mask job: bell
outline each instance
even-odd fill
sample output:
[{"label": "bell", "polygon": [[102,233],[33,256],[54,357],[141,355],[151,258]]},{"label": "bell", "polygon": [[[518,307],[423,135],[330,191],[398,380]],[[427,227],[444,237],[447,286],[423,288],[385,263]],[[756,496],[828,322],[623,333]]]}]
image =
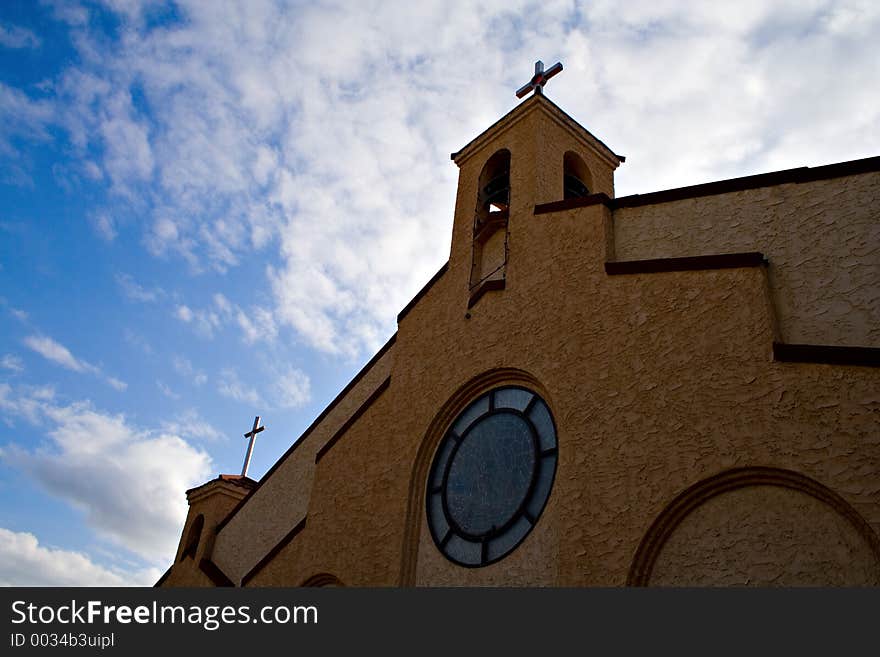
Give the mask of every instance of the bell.
[{"label": "bell", "polygon": [[491,211],[495,208],[502,210],[507,208],[509,204],[510,183],[509,178],[509,171],[505,171],[491,180],[483,187],[482,194],[484,207]]},{"label": "bell", "polygon": [[589,195],[590,193],[586,185],[579,179],[575,176],[570,174],[564,174],[564,198],[567,199],[584,197]]}]

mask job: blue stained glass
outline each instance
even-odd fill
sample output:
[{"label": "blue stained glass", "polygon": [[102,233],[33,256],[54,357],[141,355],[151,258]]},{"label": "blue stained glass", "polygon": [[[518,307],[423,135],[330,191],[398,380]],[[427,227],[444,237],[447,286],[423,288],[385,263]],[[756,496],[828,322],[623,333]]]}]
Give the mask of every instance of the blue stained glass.
[{"label": "blue stained glass", "polygon": [[512,408],[520,411],[524,411],[528,404],[535,395],[523,389],[517,388],[505,388],[495,391],[495,404],[496,408]]},{"label": "blue stained glass", "polygon": [[509,530],[498,537],[489,541],[487,558],[490,562],[499,558],[515,547],[520,540],[529,532],[532,526],[524,516],[520,516],[518,520],[513,524]]},{"label": "blue stained glass", "polygon": [[535,450],[530,425],[515,413],[500,412],[481,419],[464,438],[450,465],[446,493],[447,508],[453,521],[466,533],[479,536],[501,527],[511,519],[527,497],[535,466]]},{"label": "blue stained glass", "polygon": [[439,492],[430,496],[429,503],[430,513],[434,519],[433,526],[434,531],[439,540],[442,540],[449,528],[442,510],[442,496]]},{"label": "blue stained glass", "polygon": [[481,563],[482,549],[482,544],[478,542],[472,542],[453,534],[445,546],[445,550],[448,555],[462,563],[469,565],[478,565]]},{"label": "blue stained glass", "polygon": [[542,400],[538,400],[533,406],[529,414],[530,419],[534,423],[540,439],[540,447],[541,451],[555,447],[556,445],[555,431],[549,410]]},{"label": "blue stained glass", "polygon": [[472,404],[460,415],[453,426],[453,430],[457,435],[462,436],[468,429],[472,422],[484,414],[489,411],[489,396],[484,396]]},{"label": "blue stained glass", "polygon": [[445,472],[448,460],[456,443],[452,440],[447,439],[442,442],[435,458],[433,475],[430,483],[431,489],[438,487],[442,484],[442,480]]},{"label": "blue stained glass", "polygon": [[479,397],[458,416],[437,449],[428,483],[427,500],[428,523],[436,545],[447,558],[460,565],[468,567],[485,566],[502,558],[523,541],[536,523],[550,495],[558,460],[556,434],[552,416],[545,402],[532,391],[510,386],[498,388]]},{"label": "blue stained glass", "polygon": [[527,511],[533,518],[537,518],[541,512],[543,506],[549,495],[555,473],[556,463],[556,456],[546,456],[539,461],[539,469],[533,496],[531,497],[527,506]]}]

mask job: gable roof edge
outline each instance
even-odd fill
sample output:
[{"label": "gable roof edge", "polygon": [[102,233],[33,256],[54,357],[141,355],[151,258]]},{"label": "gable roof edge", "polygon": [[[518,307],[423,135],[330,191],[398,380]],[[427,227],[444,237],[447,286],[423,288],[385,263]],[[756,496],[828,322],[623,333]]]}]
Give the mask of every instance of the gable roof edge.
[{"label": "gable roof edge", "polygon": [[524,102],[520,103],[456,152],[451,153],[450,157],[459,167],[486,142],[505,132],[533,112],[540,109],[557,122],[560,126],[569,130],[577,137],[586,141],[597,150],[600,155],[616,168],[619,164],[625,161],[625,157],[617,154],[604,143],[547,97],[543,95],[534,95]]}]

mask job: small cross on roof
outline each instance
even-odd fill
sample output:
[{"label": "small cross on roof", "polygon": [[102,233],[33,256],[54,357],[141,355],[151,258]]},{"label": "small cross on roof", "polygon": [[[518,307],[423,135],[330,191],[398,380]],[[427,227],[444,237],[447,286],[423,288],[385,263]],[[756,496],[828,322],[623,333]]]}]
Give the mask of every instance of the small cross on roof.
[{"label": "small cross on roof", "polygon": [[562,64],[558,62],[545,71],[543,62],[539,60],[535,64],[535,73],[530,82],[519,89],[516,93],[517,98],[522,98],[533,90],[536,95],[543,94],[543,87],[550,78],[563,70]]},{"label": "small cross on roof", "polygon": [[258,433],[262,432],[266,427],[264,426],[260,426],[260,416],[256,416],[254,421],[253,428],[248,432],[244,434],[244,437],[249,439],[249,443],[243,465],[241,476],[246,478],[253,451],[255,439]]}]

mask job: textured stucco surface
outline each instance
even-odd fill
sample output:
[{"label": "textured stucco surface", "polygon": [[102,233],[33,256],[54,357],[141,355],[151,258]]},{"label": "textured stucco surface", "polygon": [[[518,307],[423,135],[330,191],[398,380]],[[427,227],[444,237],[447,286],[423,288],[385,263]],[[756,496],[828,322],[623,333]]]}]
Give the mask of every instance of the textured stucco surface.
[{"label": "textured stucco surface", "polygon": [[[437,321],[442,309],[457,306],[452,298],[425,299],[425,308],[414,311],[401,327],[398,358],[390,392],[417,389],[428,398],[418,424],[412,418],[401,427],[407,435],[423,435],[435,410],[465,381],[495,367],[523,368],[544,384],[558,425],[560,458],[555,487],[543,517],[521,547],[504,560],[488,568],[464,570],[445,561],[428,538],[424,513],[420,513],[416,584],[517,584],[622,585],[638,542],[666,503],[688,485],[726,468],[756,464],[796,469],[833,487],[878,525],[877,491],[880,438],[877,431],[877,372],[867,369],[773,363],[771,354],[772,320],[766,297],[766,274],[761,268],[610,277],[603,274],[602,207],[553,215],[511,219],[511,255],[506,291],[482,299],[466,321],[460,313]],[[425,482],[415,481],[419,499]],[[457,360],[441,358],[447,353],[458,353]]]},{"label": "textured stucco surface", "polygon": [[781,338],[784,342],[853,346],[880,346],[880,173],[868,173],[842,178],[776,186],[632,208],[622,208],[614,212],[614,228],[617,259],[623,260],[710,254],[741,251],[760,251],[769,259],[772,296],[780,321]]},{"label": "textured stucco surface", "polygon": [[649,583],[662,586],[794,586],[880,586],[880,556],[850,522],[829,505],[801,491],[775,486],[753,486],[728,492],[710,499],[687,516],[665,543],[654,566]]},{"label": "textured stucco surface", "polygon": [[[656,517],[688,486],[730,468],[748,466],[783,467],[815,480],[841,496],[877,533],[880,525],[880,369],[773,362],[771,349],[779,314],[785,340],[839,344],[877,344],[873,316],[879,300],[867,200],[878,193],[859,176],[812,184],[808,200],[801,192],[756,190],[695,200],[693,213],[685,201],[612,213],[601,205],[535,216],[533,205],[561,199],[563,152],[574,149],[590,167],[596,190],[613,194],[613,162],[534,103],[511,127],[487,135],[462,162],[448,270],[401,320],[395,345],[319,429],[322,433],[281,466],[219,535],[213,558],[232,578],[243,575],[308,512],[306,526],[249,584],[253,585],[297,584],[325,572],[351,585],[624,585],[637,548]],[[448,562],[434,546],[426,526],[423,489],[433,447],[456,412],[487,386],[530,381],[546,400],[557,422],[559,460],[554,487],[542,516],[525,541],[507,557],[487,568],[465,569]],[[505,290],[489,292],[468,310],[473,218],[479,172],[487,159],[501,147],[511,150],[511,205]],[[769,267],[614,276],[604,273],[605,260],[715,253],[759,249],[771,258]],[[836,526],[854,558],[861,554],[835,521],[783,496],[776,511],[804,536]],[[313,454],[390,373],[390,386],[315,466]],[[821,231],[825,243],[808,240],[808,226],[795,227],[787,245],[785,224],[809,210],[828,223],[842,202],[841,226]],[[774,228],[738,242],[731,218]],[[831,312],[850,293],[858,313]],[[760,537],[743,543],[746,558],[760,545]],[[699,542],[707,554],[728,544]],[[681,527],[701,526],[699,511]],[[832,304],[822,285],[837,289]],[[863,198],[846,209],[852,193]],[[670,208],[682,203],[682,220]],[[772,559],[789,558],[782,547]],[[824,557],[803,564],[831,563]],[[790,210],[789,199],[803,211]]]}]

